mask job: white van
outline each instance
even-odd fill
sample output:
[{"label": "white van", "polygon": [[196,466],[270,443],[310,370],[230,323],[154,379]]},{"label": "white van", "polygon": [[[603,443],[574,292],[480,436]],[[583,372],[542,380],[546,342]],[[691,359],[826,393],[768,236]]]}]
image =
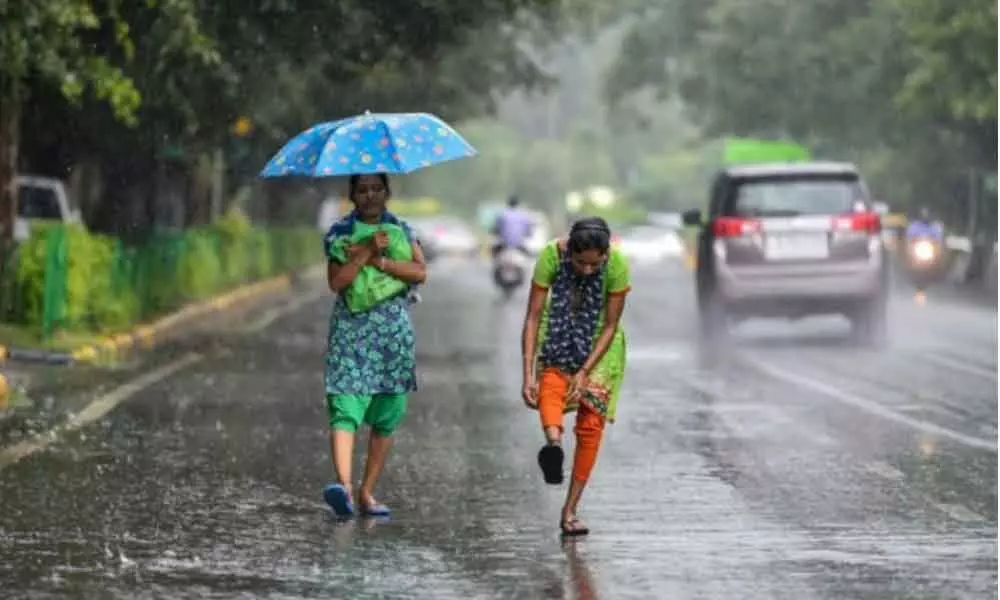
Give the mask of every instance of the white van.
[{"label": "white van", "polygon": [[64,223],[77,223],[81,221],[79,211],[72,208],[64,185],[60,180],[48,177],[25,175],[17,175],[15,179],[15,186],[18,192],[17,200],[18,204],[17,215],[14,226],[14,238],[20,241],[26,239],[30,236],[30,220],[47,220],[60,221]]}]

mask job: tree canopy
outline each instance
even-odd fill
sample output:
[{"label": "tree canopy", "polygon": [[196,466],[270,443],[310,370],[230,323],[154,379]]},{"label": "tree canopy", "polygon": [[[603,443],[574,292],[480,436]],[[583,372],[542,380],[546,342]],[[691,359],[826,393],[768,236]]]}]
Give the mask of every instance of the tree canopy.
[{"label": "tree canopy", "polygon": [[[232,174],[250,175],[282,141],[313,122],[371,110],[429,110],[451,119],[490,110],[494,90],[543,83],[545,78],[517,42],[553,21],[562,5],[554,0],[486,0],[474,3],[427,0],[389,0],[375,3],[356,0],[273,0],[252,2],[180,0],[145,0],[141,2],[74,0],[0,2],[0,64],[4,125],[0,130],[4,167],[0,179],[6,190],[1,225],[12,217],[10,178],[19,165],[60,175],[70,166],[85,161],[95,164],[110,183],[105,194],[113,206],[127,205],[120,196],[132,185],[148,196],[165,161],[173,168],[192,169],[209,150],[222,147],[230,151]],[[101,228],[134,218],[116,208],[105,212]],[[233,134],[233,123],[242,116],[251,127]]]},{"label": "tree canopy", "polygon": [[[996,169],[996,5],[985,0],[810,0],[802,3],[783,0],[487,0],[478,4],[432,0],[271,0],[249,3],[184,0],[53,0],[43,3],[0,1],[3,120],[0,137],[0,182],[9,180],[19,146],[24,166],[63,177],[70,166],[89,165],[107,185],[88,217],[102,230],[150,225],[156,218],[158,196],[196,196],[216,148],[225,151],[230,182],[247,181],[285,139],[314,122],[369,110],[431,110],[449,120],[473,119],[461,127],[481,151],[480,159],[437,169],[407,181],[408,187],[464,207],[516,191],[543,207],[557,204],[569,189],[611,184],[650,208],[683,208],[703,199],[706,179],[722,158],[720,140],[728,135],[792,140],[809,146],[817,157],[853,160],[861,164],[879,197],[897,205],[927,202],[947,212],[978,192],[995,206],[995,189],[978,184]],[[185,212],[185,220],[204,218],[197,198]],[[549,91],[541,95],[501,93],[522,87]],[[481,119],[499,107],[499,119]]]},{"label": "tree canopy", "polygon": [[814,148],[819,155],[861,161],[880,195],[895,203],[919,202],[940,205],[943,210],[971,192],[959,185],[996,170],[997,86],[997,6],[989,0],[877,0],[788,2],[784,0],[650,0],[629,12],[630,31],[606,80],[605,97],[613,107],[638,90],[651,89],[665,97],[679,97],[706,136],[734,134],[800,141]]}]

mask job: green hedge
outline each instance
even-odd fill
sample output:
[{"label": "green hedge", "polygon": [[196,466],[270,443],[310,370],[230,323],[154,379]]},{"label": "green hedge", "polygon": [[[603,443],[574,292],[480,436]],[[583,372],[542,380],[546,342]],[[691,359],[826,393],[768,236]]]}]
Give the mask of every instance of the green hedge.
[{"label": "green hedge", "polygon": [[115,238],[90,233],[78,225],[41,224],[33,227],[33,235],[18,248],[13,280],[14,301],[6,316],[6,321],[36,329],[47,336],[58,329],[102,333],[122,329],[130,325],[173,310],[187,303],[205,299],[247,283],[296,270],[317,262],[319,244],[316,231],[310,228],[255,228],[240,212],[230,212],[208,227],[156,234],[140,246],[127,246]]}]

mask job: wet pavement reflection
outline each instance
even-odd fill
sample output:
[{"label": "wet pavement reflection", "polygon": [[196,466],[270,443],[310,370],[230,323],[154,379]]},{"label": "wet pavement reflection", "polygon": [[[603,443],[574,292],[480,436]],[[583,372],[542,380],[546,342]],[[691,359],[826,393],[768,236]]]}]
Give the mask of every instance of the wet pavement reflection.
[{"label": "wet pavement reflection", "polygon": [[329,300],[312,303],[253,333],[217,332],[189,342],[205,359],[143,392],[102,419],[0,472],[0,589],[10,598],[716,598],[997,598],[997,396],[996,311],[944,302],[917,306],[904,297],[893,302],[892,343],[884,351],[862,350],[842,341],[846,325],[835,318],[798,323],[745,323],[728,348],[704,348],[696,339],[690,274],[680,266],[637,272],[627,313],[631,356],[617,424],[610,427],[580,515],[593,532],[588,539],[560,542],[557,523],[564,490],[544,486],[534,461],[541,437],[536,418],[519,400],[519,339],[524,297],[499,302],[489,284],[488,271],[473,261],[438,264],[414,314],[419,336],[421,383],[380,486],[380,497],[394,508],[394,518],[335,521],[320,494],[332,472],[328,457],[320,371]]}]

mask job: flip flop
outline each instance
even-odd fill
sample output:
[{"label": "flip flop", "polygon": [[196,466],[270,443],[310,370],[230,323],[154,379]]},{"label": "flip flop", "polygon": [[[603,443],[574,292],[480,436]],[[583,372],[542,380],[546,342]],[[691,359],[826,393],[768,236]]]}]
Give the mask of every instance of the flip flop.
[{"label": "flip flop", "polygon": [[[583,525],[578,519],[575,518],[567,521],[561,520],[559,524],[562,537],[574,537],[585,536],[589,534],[589,528]],[[579,527],[571,527],[578,524]],[[567,528],[567,525],[572,526]]]},{"label": "flip flop", "polygon": [[367,517],[387,517],[391,515],[391,511],[388,506],[380,503],[377,503],[370,507],[362,507],[362,514]]},{"label": "flip flop", "polygon": [[354,515],[354,507],[346,488],[340,484],[330,484],[325,488],[323,496],[325,501],[330,505],[338,517],[350,517]]},{"label": "flip flop", "polygon": [[564,452],[561,446],[556,444],[547,444],[541,448],[538,454],[538,463],[542,471],[544,479],[547,484],[556,485],[562,484],[564,476],[563,472]]}]

